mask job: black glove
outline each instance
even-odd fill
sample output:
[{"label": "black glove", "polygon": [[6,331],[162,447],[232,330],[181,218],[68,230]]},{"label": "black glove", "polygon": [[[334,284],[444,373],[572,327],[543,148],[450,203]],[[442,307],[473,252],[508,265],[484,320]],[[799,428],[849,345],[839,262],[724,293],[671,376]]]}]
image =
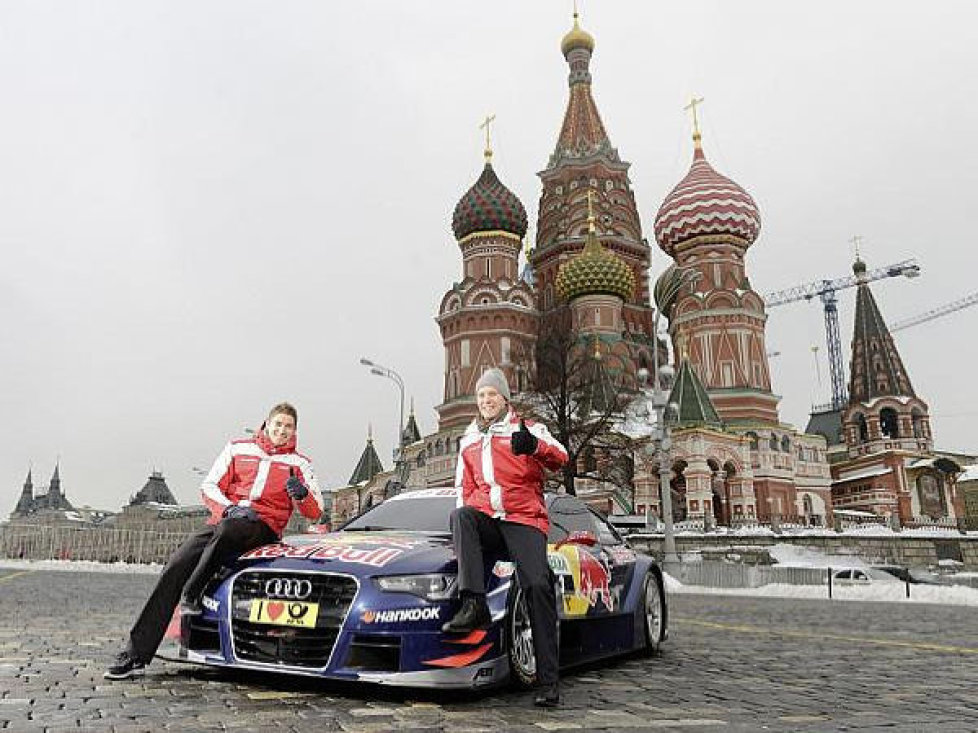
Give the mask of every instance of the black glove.
[{"label": "black glove", "polygon": [[302,501],[309,494],[308,489],[295,474],[295,470],[290,468],[290,477],[286,484],[286,490],[290,498],[296,501]]},{"label": "black glove", "polygon": [[511,449],[514,455],[531,455],[535,453],[538,445],[538,439],[530,433],[525,424],[525,420],[520,419],[520,429],[511,435]]},{"label": "black glove", "polygon": [[243,519],[249,521],[258,521],[259,517],[255,509],[250,506],[243,506],[232,504],[225,508],[222,516],[226,519]]}]

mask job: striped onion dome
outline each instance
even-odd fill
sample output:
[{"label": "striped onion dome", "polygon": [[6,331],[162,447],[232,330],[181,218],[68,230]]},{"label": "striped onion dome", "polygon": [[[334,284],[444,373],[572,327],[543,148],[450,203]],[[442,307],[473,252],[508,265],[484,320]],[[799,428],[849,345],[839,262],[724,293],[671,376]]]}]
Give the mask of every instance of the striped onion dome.
[{"label": "striped onion dome", "polygon": [[760,212],[752,197],[736,183],[715,171],[705,158],[698,134],[696,134],[693,164],[687,174],[666,197],[655,218],[654,231],[659,246],[668,254],[672,255],[678,245],[685,241],[702,236],[727,235],[743,242],[745,247],[750,246],[758,236],[761,225]]},{"label": "striped onion dome", "polygon": [[480,177],[472,187],[464,194],[455,207],[451,226],[458,241],[475,232],[504,231],[522,238],[526,234],[528,220],[525,208],[518,198],[498,179],[488,159]]},{"label": "striped onion dome", "polygon": [[620,257],[604,248],[600,243],[594,230],[592,220],[583,251],[562,265],[559,270],[556,281],[557,293],[565,300],[570,301],[579,296],[590,294],[607,293],[618,297],[627,302],[635,292],[636,282],[633,271]]}]

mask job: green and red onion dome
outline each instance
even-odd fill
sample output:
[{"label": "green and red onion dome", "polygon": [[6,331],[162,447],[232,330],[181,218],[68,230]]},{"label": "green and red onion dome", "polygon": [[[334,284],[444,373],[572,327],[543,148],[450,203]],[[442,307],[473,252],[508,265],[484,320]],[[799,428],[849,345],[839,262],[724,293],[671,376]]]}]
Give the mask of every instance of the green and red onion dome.
[{"label": "green and red onion dome", "polygon": [[464,194],[455,207],[452,220],[452,226],[456,239],[461,240],[474,232],[503,231],[515,235],[522,239],[527,230],[527,213],[522,203],[497,177],[491,164],[487,162],[481,176],[471,188]]}]

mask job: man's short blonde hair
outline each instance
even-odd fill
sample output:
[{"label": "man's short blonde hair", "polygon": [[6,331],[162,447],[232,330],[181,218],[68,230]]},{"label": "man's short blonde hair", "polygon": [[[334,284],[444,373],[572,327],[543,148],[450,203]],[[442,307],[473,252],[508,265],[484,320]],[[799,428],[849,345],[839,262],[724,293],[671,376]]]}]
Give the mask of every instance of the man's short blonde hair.
[{"label": "man's short blonde hair", "polygon": [[296,425],[298,424],[297,410],[291,403],[285,402],[281,402],[272,407],[267,417],[267,421],[271,421],[276,414],[286,414],[292,417]]}]

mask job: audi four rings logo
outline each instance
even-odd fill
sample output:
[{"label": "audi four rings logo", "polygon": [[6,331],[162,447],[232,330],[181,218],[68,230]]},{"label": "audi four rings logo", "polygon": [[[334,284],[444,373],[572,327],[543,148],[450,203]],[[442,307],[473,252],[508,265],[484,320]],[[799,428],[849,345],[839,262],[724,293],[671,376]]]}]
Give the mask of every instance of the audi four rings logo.
[{"label": "audi four rings logo", "polygon": [[270,598],[276,598],[294,600],[303,600],[309,597],[312,591],[312,585],[311,581],[307,579],[289,578],[273,578],[266,581],[264,588],[266,596]]}]

